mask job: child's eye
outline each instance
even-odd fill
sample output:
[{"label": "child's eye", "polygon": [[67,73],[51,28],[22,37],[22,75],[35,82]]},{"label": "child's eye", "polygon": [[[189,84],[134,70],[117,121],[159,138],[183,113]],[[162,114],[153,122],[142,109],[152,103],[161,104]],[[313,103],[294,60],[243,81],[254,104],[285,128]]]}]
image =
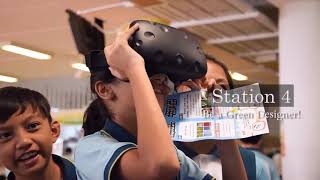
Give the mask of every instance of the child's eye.
[{"label": "child's eye", "polygon": [[28,129],[26,130],[33,131],[38,130],[40,125],[39,123],[31,123],[29,124],[28,124],[26,128]]},{"label": "child's eye", "polygon": [[0,141],[2,141],[9,140],[12,136],[12,134],[8,132],[3,132],[5,133],[0,133]]},{"label": "child's eye", "polygon": [[228,90],[228,88],[229,90],[228,85],[224,84],[220,84],[220,86],[221,86],[223,90]]}]

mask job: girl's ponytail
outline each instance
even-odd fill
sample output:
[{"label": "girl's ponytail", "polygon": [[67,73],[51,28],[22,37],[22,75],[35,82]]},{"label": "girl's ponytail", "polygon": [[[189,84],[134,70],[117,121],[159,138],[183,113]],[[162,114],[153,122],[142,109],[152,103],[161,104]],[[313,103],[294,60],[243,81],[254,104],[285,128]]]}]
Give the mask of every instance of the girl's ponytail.
[{"label": "girl's ponytail", "polygon": [[105,122],[108,117],[110,117],[110,114],[104,105],[101,99],[99,98],[97,98],[93,101],[92,101],[84,113],[83,124],[82,128],[84,129],[84,136],[86,136],[94,133],[101,130],[104,126]]}]

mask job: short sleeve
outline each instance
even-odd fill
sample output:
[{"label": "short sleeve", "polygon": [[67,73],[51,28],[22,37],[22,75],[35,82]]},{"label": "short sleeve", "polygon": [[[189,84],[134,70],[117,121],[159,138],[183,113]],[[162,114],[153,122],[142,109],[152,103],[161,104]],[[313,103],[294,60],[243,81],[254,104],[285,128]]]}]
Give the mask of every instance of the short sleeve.
[{"label": "short sleeve", "polygon": [[186,156],[183,152],[178,149],[177,148],[177,153],[180,164],[180,168],[179,177],[176,179],[183,180],[214,180],[215,178],[210,175],[199,168],[199,167],[193,160]]},{"label": "short sleeve", "polygon": [[262,159],[257,156],[256,157],[256,167],[257,179],[262,180],[270,180],[271,178],[271,177],[268,166]]},{"label": "short sleeve", "polygon": [[111,173],[113,168],[117,161],[123,154],[129,150],[136,148],[135,144],[128,142],[119,142],[110,136],[105,133],[101,132],[96,132],[96,133],[85,137],[81,139],[76,148],[75,153],[75,165],[77,169],[77,173],[78,179],[83,180],[93,180],[91,179],[100,180],[111,180]]},{"label": "short sleeve", "polygon": [[245,168],[248,179],[249,180],[255,180],[257,179],[256,170],[257,172],[256,164],[256,160],[255,153],[251,151],[241,147],[239,147],[239,149]]}]

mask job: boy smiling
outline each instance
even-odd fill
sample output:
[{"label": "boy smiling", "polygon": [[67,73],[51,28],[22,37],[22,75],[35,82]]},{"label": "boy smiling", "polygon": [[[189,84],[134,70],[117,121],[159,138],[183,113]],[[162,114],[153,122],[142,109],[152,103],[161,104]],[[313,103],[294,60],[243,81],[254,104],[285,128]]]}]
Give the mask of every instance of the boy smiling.
[{"label": "boy smiling", "polygon": [[72,163],[58,156],[52,154],[52,144],[56,141],[60,134],[60,125],[57,121],[53,120],[50,114],[50,106],[46,98],[41,94],[35,91],[24,88],[16,87],[5,87],[0,89],[0,160],[3,165],[11,171],[8,177],[8,180],[14,179],[19,180],[41,180],[59,180],[64,179],[71,180],[76,179],[75,167]]}]

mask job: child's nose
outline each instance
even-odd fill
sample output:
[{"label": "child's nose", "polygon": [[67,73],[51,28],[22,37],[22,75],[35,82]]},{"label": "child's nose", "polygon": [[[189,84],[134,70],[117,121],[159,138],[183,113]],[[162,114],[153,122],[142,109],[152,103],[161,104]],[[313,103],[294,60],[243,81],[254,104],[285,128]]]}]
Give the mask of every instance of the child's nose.
[{"label": "child's nose", "polygon": [[30,137],[29,137],[27,133],[22,132],[18,132],[16,138],[17,138],[16,149],[27,149],[32,145],[32,141]]}]

